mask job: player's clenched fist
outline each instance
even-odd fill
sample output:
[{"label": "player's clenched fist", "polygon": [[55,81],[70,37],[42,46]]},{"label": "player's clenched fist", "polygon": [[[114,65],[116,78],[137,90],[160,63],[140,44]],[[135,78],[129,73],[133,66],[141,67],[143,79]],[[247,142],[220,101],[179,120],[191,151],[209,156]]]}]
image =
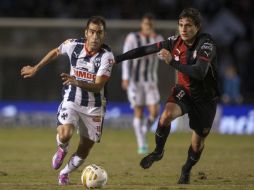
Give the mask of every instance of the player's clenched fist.
[{"label": "player's clenched fist", "polygon": [[159,58],[163,60],[168,64],[169,64],[172,59],[171,53],[167,50],[165,49],[161,49],[159,53],[158,51],[158,54],[157,54]]},{"label": "player's clenched fist", "polygon": [[37,70],[36,67],[28,66],[24,66],[21,70],[21,76],[24,78],[28,78],[32,77],[36,74]]},{"label": "player's clenched fist", "polygon": [[75,77],[65,73],[62,73],[61,76],[63,83],[63,85],[72,85],[77,86],[78,84],[77,85],[78,82],[75,78]]}]

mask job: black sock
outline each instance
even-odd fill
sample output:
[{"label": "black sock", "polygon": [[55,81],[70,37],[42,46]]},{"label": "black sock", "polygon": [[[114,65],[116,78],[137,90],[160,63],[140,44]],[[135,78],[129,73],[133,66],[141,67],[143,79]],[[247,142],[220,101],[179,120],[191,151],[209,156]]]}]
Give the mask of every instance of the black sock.
[{"label": "black sock", "polygon": [[155,135],[155,139],[156,145],[155,152],[160,153],[162,153],[164,149],[165,144],[169,134],[170,133],[171,125],[167,126],[161,125],[160,122],[159,122],[157,127]]},{"label": "black sock", "polygon": [[190,173],[190,172],[192,168],[199,160],[201,155],[204,148],[204,146],[200,151],[196,152],[192,149],[192,146],[190,146],[188,152],[188,156],[186,162],[183,167],[183,169],[186,173]]}]

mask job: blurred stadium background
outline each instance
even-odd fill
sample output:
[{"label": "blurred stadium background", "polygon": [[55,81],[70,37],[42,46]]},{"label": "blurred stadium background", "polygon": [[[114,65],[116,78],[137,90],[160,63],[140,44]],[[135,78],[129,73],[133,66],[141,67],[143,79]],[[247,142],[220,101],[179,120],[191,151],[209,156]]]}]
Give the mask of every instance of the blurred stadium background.
[{"label": "blurred stadium background", "polygon": [[[66,0],[59,1],[45,0],[0,0],[0,111],[1,127],[14,126],[55,126],[55,115],[58,103],[61,99],[61,81],[59,76],[61,72],[68,70],[68,59],[64,57],[57,60],[48,67],[42,70],[36,77],[23,81],[20,76],[20,67],[29,64],[36,64],[49,50],[58,46],[66,39],[83,37],[84,26],[87,18],[93,15],[100,15],[105,17],[107,21],[107,40],[116,55],[121,53],[124,39],[128,32],[139,30],[139,20],[145,12],[153,12],[157,19],[157,31],[166,38],[176,33],[177,21],[177,16],[183,8],[192,6],[197,8],[202,12],[204,21],[203,29],[214,36],[219,48],[219,66],[222,96],[215,124],[215,130],[226,133],[254,134],[254,128],[254,55],[254,22],[254,8],[252,0],[212,0],[152,0],[148,3],[143,0],[136,1],[132,0],[78,0],[74,1]],[[126,94],[121,88],[121,64],[114,68],[112,77],[109,84],[109,102],[107,116],[105,125],[113,127],[131,127],[132,112],[127,101]],[[159,85],[163,104],[167,97],[171,87],[174,83],[174,71],[162,63],[159,68],[160,80]],[[187,119],[183,118],[176,122],[177,129],[188,128],[183,126],[187,123]],[[225,81],[229,81],[229,85],[233,84],[233,88],[224,88]],[[236,100],[230,99],[232,94],[236,94]],[[239,82],[230,81],[232,77]]]},{"label": "blurred stadium background", "polygon": [[[34,65],[51,49],[56,47],[69,38],[78,38],[83,36],[86,19],[93,15],[100,15],[106,18],[108,28],[106,41],[110,44],[115,54],[121,54],[124,40],[128,32],[138,30],[140,19],[145,12],[153,12],[157,19],[157,31],[166,38],[176,33],[177,27],[177,17],[183,8],[192,6],[198,8],[202,12],[204,21],[203,28],[214,36],[219,48],[219,66],[222,96],[215,121],[213,131],[225,134],[242,134],[240,135],[221,135],[217,133],[211,134],[207,142],[204,157],[199,164],[193,171],[192,184],[187,187],[174,184],[179,176],[180,166],[184,162],[189,141],[190,135],[185,133],[175,133],[168,140],[166,153],[163,160],[147,171],[137,166],[142,156],[136,154],[136,145],[135,138],[131,129],[132,113],[125,93],[121,88],[121,64],[115,66],[108,86],[109,100],[102,143],[94,148],[85,164],[96,163],[105,167],[109,173],[109,182],[105,189],[121,189],[174,190],[184,189],[207,190],[222,189],[226,190],[253,189],[254,185],[253,151],[254,117],[254,8],[253,0],[112,0],[0,0],[0,186],[0,190],[62,189],[56,182],[57,171],[50,170],[50,160],[55,150],[55,139],[56,113],[58,105],[61,100],[61,86],[60,73],[68,70],[68,59],[63,57],[55,61],[40,72],[32,79],[22,80],[20,76],[20,69],[25,65]],[[159,83],[162,106],[168,96],[170,89],[174,83],[175,75],[174,71],[165,64],[160,64],[159,71]],[[173,123],[173,131],[188,131],[188,119],[184,116]],[[81,167],[79,172],[74,172],[72,178],[72,184],[64,189],[81,189],[80,177]],[[148,138],[151,149],[154,144],[154,135],[149,133]],[[72,140],[71,152],[73,152],[78,139],[76,134]],[[233,94],[237,95],[235,100],[229,99]],[[116,128],[126,128],[120,131]]]}]

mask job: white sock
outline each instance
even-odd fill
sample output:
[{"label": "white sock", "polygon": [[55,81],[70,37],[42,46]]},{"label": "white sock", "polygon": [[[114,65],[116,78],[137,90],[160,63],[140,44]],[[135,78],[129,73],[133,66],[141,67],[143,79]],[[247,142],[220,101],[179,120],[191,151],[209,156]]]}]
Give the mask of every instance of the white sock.
[{"label": "white sock", "polygon": [[142,126],[141,130],[143,135],[146,136],[148,129],[147,130],[147,125],[142,125]]},{"label": "white sock", "polygon": [[74,154],[73,154],[69,161],[64,168],[60,171],[60,175],[64,174],[68,174],[75,170],[81,165],[83,164],[84,160],[85,159],[83,159],[78,156]]},{"label": "white sock", "polygon": [[145,138],[143,132],[142,133],[142,128],[143,124],[142,119],[138,118],[135,117],[133,121],[133,125],[135,134],[136,136],[138,148],[141,148],[145,146]]},{"label": "white sock", "polygon": [[63,150],[67,152],[68,151],[68,147],[69,143],[70,142],[62,143],[59,138],[59,134],[57,134],[56,137],[57,145],[63,149]]}]

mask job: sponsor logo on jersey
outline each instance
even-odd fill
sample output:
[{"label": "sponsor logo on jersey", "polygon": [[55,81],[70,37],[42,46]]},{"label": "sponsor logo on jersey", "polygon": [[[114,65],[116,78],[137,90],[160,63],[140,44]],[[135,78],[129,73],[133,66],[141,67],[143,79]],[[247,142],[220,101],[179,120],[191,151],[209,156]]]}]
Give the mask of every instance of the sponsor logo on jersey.
[{"label": "sponsor logo on jersey", "polygon": [[213,49],[213,44],[211,43],[207,43],[209,42],[205,43],[201,46],[201,50],[207,50],[212,51]]},{"label": "sponsor logo on jersey", "polygon": [[96,77],[96,74],[91,73],[87,71],[78,69],[76,68],[72,69],[74,70],[74,74],[76,77],[76,78],[87,81],[94,81]]},{"label": "sponsor logo on jersey", "polygon": [[167,39],[169,40],[173,40],[173,41],[177,40],[177,36],[171,36]]},{"label": "sponsor logo on jersey", "polygon": [[175,61],[179,61],[180,59],[180,55],[181,51],[177,48],[176,47],[174,55],[174,59]]},{"label": "sponsor logo on jersey", "polygon": [[208,52],[204,51],[204,54],[208,57],[209,56]]}]

